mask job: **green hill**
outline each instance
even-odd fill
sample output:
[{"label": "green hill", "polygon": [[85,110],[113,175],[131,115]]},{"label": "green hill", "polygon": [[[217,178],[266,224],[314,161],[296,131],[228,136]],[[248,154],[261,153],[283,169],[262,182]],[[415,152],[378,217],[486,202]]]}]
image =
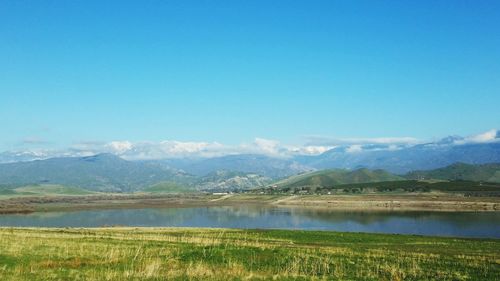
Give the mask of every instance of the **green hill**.
[{"label": "green hill", "polygon": [[460,163],[456,163],[449,166],[442,168],[424,171],[414,171],[407,174],[406,178],[410,179],[425,180],[437,179],[442,180],[460,180],[482,182],[491,182],[500,183],[500,164],[498,163],[475,165]]},{"label": "green hill", "polygon": [[109,192],[134,192],[155,184],[166,181],[187,182],[191,182],[193,177],[175,169],[171,169],[155,163],[127,161],[121,158],[111,154],[99,154],[94,156],[82,157],[74,157],[54,158],[27,162],[23,162],[0,164],[0,186],[12,188],[30,185],[56,185],[71,186],[94,191]]},{"label": "green hill", "polygon": [[36,184],[32,185],[28,185],[15,188],[6,188],[4,187],[0,188],[0,195],[11,197],[16,196],[42,196],[65,195],[85,195],[94,194],[95,192],[80,188],[76,187],[72,187],[54,184]]},{"label": "green hill", "polygon": [[182,193],[195,191],[195,189],[191,187],[183,185],[173,182],[162,182],[155,184],[148,187],[142,190],[142,191],[150,193]]},{"label": "green hill", "polygon": [[345,170],[341,169],[335,170],[326,170],[294,176],[276,183],[277,186],[283,188],[292,188],[309,186],[324,187],[331,187],[337,185],[360,183],[382,182],[403,180],[403,178],[389,173],[383,170],[371,170],[362,168],[364,169],[350,170]]},{"label": "green hill", "polygon": [[71,187],[59,185],[52,185],[48,184],[46,185],[33,185],[20,187],[13,190],[18,193],[25,195],[86,195],[95,193],[96,192],[89,191],[81,188],[75,187]]}]

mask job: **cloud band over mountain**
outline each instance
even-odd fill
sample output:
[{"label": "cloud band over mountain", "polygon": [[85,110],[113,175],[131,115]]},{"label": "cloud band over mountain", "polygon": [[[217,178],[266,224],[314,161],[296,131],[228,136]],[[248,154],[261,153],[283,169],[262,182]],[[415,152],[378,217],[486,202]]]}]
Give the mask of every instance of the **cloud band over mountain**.
[{"label": "cloud band over mountain", "polygon": [[[395,150],[420,144],[427,143],[412,137],[394,138],[389,137],[377,138],[347,138],[343,139],[318,136],[306,137],[305,145],[292,145],[284,144],[280,141],[261,138],[255,138],[253,142],[236,145],[230,145],[217,142],[201,142],[168,140],[156,142],[148,141],[133,142],[126,140],[105,142],[89,141],[76,143],[65,149],[29,148],[13,151],[6,151],[0,154],[0,162],[11,162],[67,156],[87,156],[102,153],[111,153],[129,160],[144,160],[178,158],[207,158],[241,154],[259,154],[274,157],[279,157],[283,158],[300,155],[318,155],[335,148],[343,148],[344,153],[359,153],[363,151]],[[435,145],[462,145],[472,143],[487,143],[500,141],[500,131],[494,129],[480,134],[465,137],[453,136],[447,137],[437,142],[431,142]],[[44,144],[41,142],[36,142],[31,145]]]}]

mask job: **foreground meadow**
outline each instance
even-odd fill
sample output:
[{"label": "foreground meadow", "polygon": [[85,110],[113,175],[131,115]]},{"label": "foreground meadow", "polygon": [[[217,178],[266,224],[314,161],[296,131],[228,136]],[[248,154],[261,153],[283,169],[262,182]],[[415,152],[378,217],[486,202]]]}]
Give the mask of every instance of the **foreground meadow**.
[{"label": "foreground meadow", "polygon": [[0,228],[0,280],[226,280],[374,280],[498,280],[500,276],[500,240],[444,238],[398,235],[279,230],[192,229],[188,228],[119,228],[73,229],[7,228]]}]

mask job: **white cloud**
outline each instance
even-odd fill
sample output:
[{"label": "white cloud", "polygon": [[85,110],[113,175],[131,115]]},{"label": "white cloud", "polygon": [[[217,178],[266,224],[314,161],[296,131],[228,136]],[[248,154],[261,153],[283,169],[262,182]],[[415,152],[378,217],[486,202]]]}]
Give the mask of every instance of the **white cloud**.
[{"label": "white cloud", "polygon": [[418,139],[411,137],[390,137],[368,138],[335,138],[323,136],[305,136],[306,144],[309,145],[334,146],[341,145],[348,145],[379,144],[385,144],[389,145],[404,144],[415,144],[420,143]]},{"label": "white cloud", "polygon": [[131,142],[127,141],[113,141],[109,143],[104,146],[108,148],[113,152],[119,154],[121,154],[133,148],[133,144]]},{"label": "white cloud", "polygon": [[387,149],[388,150],[393,151],[401,149],[402,148],[394,144],[392,144],[388,146]]},{"label": "white cloud", "polygon": [[320,154],[325,152],[331,149],[335,148],[335,146],[306,146],[302,147],[299,147],[295,150],[293,150],[299,153],[299,154],[314,155]]},{"label": "white cloud", "polygon": [[476,135],[472,135],[464,138],[459,138],[457,137],[453,142],[453,144],[458,145],[480,143],[500,142],[500,131],[495,129],[493,129]]},{"label": "white cloud", "polygon": [[[236,154],[261,154],[276,157],[286,157],[298,154],[304,154],[308,155],[319,154],[328,150],[331,147],[321,146],[296,146],[282,145],[279,141],[275,140],[260,138],[255,138],[253,142],[236,145],[227,145],[216,142],[185,142],[169,140],[158,142],[144,142],[132,143],[123,141],[119,142],[112,142],[104,145],[106,152],[111,152],[119,155],[126,159],[134,160],[145,159],[178,158],[187,157],[215,157]],[[112,152],[108,149],[113,147]]]},{"label": "white cloud", "polygon": [[141,142],[135,143],[128,149],[119,154],[126,159],[137,160],[169,158],[192,157],[209,157],[216,156],[219,152],[224,150],[225,146],[216,142],[185,142],[166,140],[168,141],[154,142]]},{"label": "white cloud", "polygon": [[493,129],[486,132],[476,135],[471,136],[466,138],[465,139],[466,142],[473,142],[478,143],[491,142],[500,140],[498,137],[498,131],[495,129]]},{"label": "white cloud", "polygon": [[362,145],[357,144],[355,145],[350,145],[346,150],[346,152],[351,153],[358,153],[363,151]]},{"label": "white cloud", "polygon": [[265,154],[279,154],[280,148],[280,143],[279,141],[266,139],[260,138],[256,138],[253,143],[255,146],[257,151],[261,151]]},{"label": "white cloud", "polygon": [[[87,156],[103,153],[111,153],[128,160],[146,160],[189,157],[192,158],[199,158],[218,157],[227,155],[246,154],[259,154],[274,157],[290,157],[294,155],[318,155],[336,147],[329,145],[286,145],[276,140],[261,138],[255,138],[253,142],[236,145],[228,145],[217,142],[202,142],[167,140],[158,142],[144,141],[134,142],[126,140],[118,140],[109,142],[89,141],[75,143],[65,150],[31,150],[33,158],[40,159],[55,157],[65,157],[74,156],[78,157]],[[363,146],[358,144],[348,146],[347,151],[352,153],[363,151]]]},{"label": "white cloud", "polygon": [[335,146],[321,146],[309,145],[301,146],[285,145],[284,148],[287,151],[291,154],[313,155],[317,155],[327,151],[331,149],[335,148]]}]

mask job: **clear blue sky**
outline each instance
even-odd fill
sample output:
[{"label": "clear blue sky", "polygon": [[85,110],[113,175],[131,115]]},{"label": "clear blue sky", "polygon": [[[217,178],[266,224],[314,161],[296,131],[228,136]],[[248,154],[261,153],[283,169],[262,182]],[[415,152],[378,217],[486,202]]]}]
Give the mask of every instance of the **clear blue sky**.
[{"label": "clear blue sky", "polygon": [[305,135],[320,135],[338,137],[396,137],[409,136],[423,139],[455,134],[466,135],[500,127],[500,1],[186,1],[31,1],[5,0],[0,2],[0,150],[15,149],[21,141],[47,142],[54,146],[64,146],[78,141],[143,140],[171,140],[216,141],[233,144],[259,137],[297,143]]}]

